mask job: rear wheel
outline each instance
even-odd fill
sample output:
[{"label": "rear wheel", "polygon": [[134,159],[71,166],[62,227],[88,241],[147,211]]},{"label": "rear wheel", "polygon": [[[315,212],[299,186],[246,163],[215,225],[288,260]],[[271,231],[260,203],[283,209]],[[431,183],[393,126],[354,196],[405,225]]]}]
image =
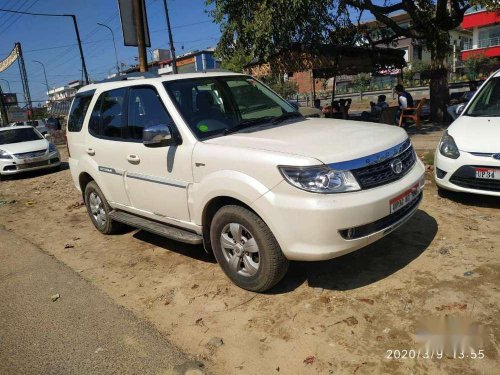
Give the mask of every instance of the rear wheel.
[{"label": "rear wheel", "polygon": [[95,181],[91,181],[86,186],[84,196],[88,213],[95,227],[103,234],[115,234],[123,228],[123,224],[110,219],[109,214],[112,210],[99,187],[98,186]]},{"label": "rear wheel", "polygon": [[282,253],[281,249],[274,236],[266,224],[254,213],[243,207],[231,205],[222,207],[215,215],[212,222],[210,235],[215,257],[225,273],[237,286],[250,291],[261,292],[268,290],[280,281],[288,270],[289,262]]}]

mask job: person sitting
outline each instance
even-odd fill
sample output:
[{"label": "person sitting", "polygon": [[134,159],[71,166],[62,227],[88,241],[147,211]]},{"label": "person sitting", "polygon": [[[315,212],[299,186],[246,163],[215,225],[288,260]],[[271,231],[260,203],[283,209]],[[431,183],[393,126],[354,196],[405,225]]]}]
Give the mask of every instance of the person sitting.
[{"label": "person sitting", "polygon": [[406,92],[403,85],[399,84],[395,86],[395,90],[397,94],[398,98],[398,100],[399,110],[396,112],[395,123],[397,125],[399,124],[400,116],[401,118],[402,109],[410,107],[414,107],[414,102],[413,98],[410,93]]},{"label": "person sitting", "polygon": [[368,121],[378,121],[380,117],[381,111],[387,108],[388,108],[388,104],[386,101],[386,95],[379,95],[377,99],[377,103],[371,102],[370,103],[371,108],[369,112],[367,111],[363,111],[361,116],[363,120]]},{"label": "person sitting", "polygon": [[469,85],[469,91],[464,93],[463,95],[459,101],[447,107],[447,111],[453,122],[459,115],[457,112],[458,107],[467,103],[473,96],[476,92],[477,90],[477,86],[475,82],[470,82]]}]

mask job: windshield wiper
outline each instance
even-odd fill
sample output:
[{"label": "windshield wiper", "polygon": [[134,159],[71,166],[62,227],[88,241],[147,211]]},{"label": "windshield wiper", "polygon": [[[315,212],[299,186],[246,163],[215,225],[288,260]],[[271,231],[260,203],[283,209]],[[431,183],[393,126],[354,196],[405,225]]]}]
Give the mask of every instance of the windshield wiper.
[{"label": "windshield wiper", "polygon": [[287,112],[273,119],[272,122],[273,124],[277,124],[282,122],[288,119],[293,118],[302,117],[302,115],[298,112]]},{"label": "windshield wiper", "polygon": [[250,127],[267,122],[274,118],[275,117],[269,116],[268,117],[264,117],[260,118],[250,119],[242,121],[237,125],[233,127],[225,129],[223,134],[226,135],[231,134]]}]

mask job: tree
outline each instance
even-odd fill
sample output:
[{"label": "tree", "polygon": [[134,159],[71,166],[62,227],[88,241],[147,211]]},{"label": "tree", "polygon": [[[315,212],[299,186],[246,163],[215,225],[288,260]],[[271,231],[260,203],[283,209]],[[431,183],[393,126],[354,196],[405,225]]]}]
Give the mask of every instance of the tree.
[{"label": "tree", "polygon": [[[463,20],[465,12],[476,4],[498,9],[498,0],[406,0],[392,1],[386,0],[376,3],[371,0],[342,0],[347,5],[356,9],[361,13],[366,12],[371,13],[382,27],[383,33],[379,33],[374,39],[370,30],[365,30],[365,36],[369,44],[373,46],[390,43],[402,36],[421,42],[431,54],[430,79],[431,118],[438,121],[442,121],[446,112],[446,107],[449,98],[447,58],[451,49],[449,32],[459,27]],[[408,27],[402,27],[389,16],[396,11],[405,11],[409,16],[411,21]]]},{"label": "tree", "polygon": [[[220,24],[222,33],[217,49],[221,58],[229,58],[238,52],[264,60],[274,53],[287,49],[295,43],[299,43],[312,50],[321,45],[362,45],[377,46],[390,44],[401,36],[417,40],[431,52],[430,79],[431,113],[433,120],[443,120],[449,95],[446,58],[450,50],[450,31],[460,26],[466,11],[476,4],[484,5],[496,9],[500,7],[498,0],[298,0],[205,0],[214,21]],[[366,13],[371,14],[383,27],[379,28],[377,37],[359,22]],[[389,17],[395,11],[405,11],[412,18],[409,27],[402,27]]]},{"label": "tree", "polygon": [[488,63],[489,59],[486,55],[480,53],[476,53],[463,60],[464,67],[466,68],[467,74],[467,78],[471,81],[477,80],[480,70],[480,68]]}]

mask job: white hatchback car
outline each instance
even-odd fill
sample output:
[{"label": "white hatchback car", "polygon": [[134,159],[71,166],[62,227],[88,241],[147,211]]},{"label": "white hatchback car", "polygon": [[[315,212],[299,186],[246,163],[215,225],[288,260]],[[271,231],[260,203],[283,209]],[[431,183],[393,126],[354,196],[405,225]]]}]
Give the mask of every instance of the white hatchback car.
[{"label": "white hatchback car", "polygon": [[67,137],[70,155],[69,162],[74,183],[82,192],[91,220],[99,231],[106,234],[112,233],[123,223],[187,243],[204,244],[206,250],[213,253],[226,275],[241,288],[263,292],[276,284],[285,274],[290,260],[322,260],[337,257],[365,246],[383,237],[407,221],[415,212],[422,198],[424,167],[417,157],[405,131],[393,126],[328,119],[306,119],[289,104],[263,84],[249,76],[230,73],[198,73],[106,82],[86,86],[79,90],[70,109]]},{"label": "white hatchback car", "polygon": [[60,166],[60,156],[56,146],[48,141],[40,132],[31,126],[13,126],[0,128],[0,176],[12,175],[24,172],[48,168],[55,168]]},{"label": "white hatchback car", "polygon": [[441,188],[448,190],[496,196],[500,196],[500,70],[487,79],[474,96],[465,107],[460,115],[447,129],[438,145],[435,155],[435,176],[436,184]]}]

